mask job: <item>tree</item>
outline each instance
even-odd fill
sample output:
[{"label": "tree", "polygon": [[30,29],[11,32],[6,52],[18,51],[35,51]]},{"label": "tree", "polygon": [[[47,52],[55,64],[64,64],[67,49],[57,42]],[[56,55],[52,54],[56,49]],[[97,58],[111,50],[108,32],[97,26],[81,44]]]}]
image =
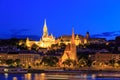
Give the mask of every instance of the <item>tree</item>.
[{"label": "tree", "polygon": [[91,60],[87,60],[87,66],[90,67],[92,65],[92,61]]},{"label": "tree", "polygon": [[113,59],[111,60],[109,60],[110,65],[113,66],[114,66],[115,62],[115,60]]},{"label": "tree", "polygon": [[53,56],[51,56],[50,59],[51,60],[53,64],[51,65],[56,66],[57,62],[58,64],[59,59],[57,57]]},{"label": "tree", "polygon": [[66,64],[69,68],[73,63],[73,60],[71,59],[66,59],[65,62],[64,60],[62,64],[65,66]]},{"label": "tree", "polygon": [[41,62],[41,65],[43,62],[44,66],[56,66],[57,62],[58,64],[59,59],[57,57],[53,56],[47,56],[43,57],[43,58]]},{"label": "tree", "polygon": [[21,49],[22,50],[27,50],[28,49],[26,43],[26,41],[24,40],[19,40],[19,42],[17,44],[17,48]]},{"label": "tree", "polygon": [[83,58],[81,58],[78,62],[78,66],[80,67],[84,67],[87,66],[87,59]]},{"label": "tree", "polygon": [[13,62],[16,63],[17,67],[21,66],[20,65],[20,59],[17,59]]},{"label": "tree", "polygon": [[12,66],[14,61],[12,59],[8,59],[7,61],[6,59],[6,64],[10,66]]},{"label": "tree", "polygon": [[34,65],[38,67],[40,63],[37,63]]},{"label": "tree", "polygon": [[51,47],[52,49],[56,48],[57,49],[59,47],[58,44],[52,44]]},{"label": "tree", "polygon": [[47,65],[49,61],[47,57],[48,56],[45,56],[41,59],[43,60],[39,63],[42,64],[45,66],[47,66]]},{"label": "tree", "polygon": [[64,43],[60,43],[60,45],[61,49],[65,49],[66,45]]},{"label": "tree", "polygon": [[7,62],[3,59],[0,59],[0,64],[3,64]]},{"label": "tree", "polygon": [[34,44],[33,44],[31,48],[33,50],[37,50],[38,49],[38,45]]}]

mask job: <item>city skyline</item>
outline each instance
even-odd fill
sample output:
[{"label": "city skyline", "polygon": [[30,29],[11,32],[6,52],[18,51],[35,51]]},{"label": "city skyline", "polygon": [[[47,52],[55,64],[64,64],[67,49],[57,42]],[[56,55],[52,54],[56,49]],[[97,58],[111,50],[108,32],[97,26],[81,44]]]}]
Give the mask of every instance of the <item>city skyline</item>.
[{"label": "city skyline", "polygon": [[41,35],[42,37],[42,31],[44,20],[45,18],[47,21],[47,23],[49,34],[51,33],[56,37],[58,37],[62,35],[71,35],[71,30],[74,25],[75,34],[78,34],[85,35],[87,31],[90,32],[91,37],[98,37],[110,39],[115,39],[115,36],[118,36],[120,33],[120,22],[119,24],[120,19],[120,15],[119,7],[120,9],[119,1],[103,1],[105,0],[98,1],[94,0],[90,1],[87,0],[83,1],[74,0],[76,1],[71,0],[70,2],[62,0],[58,1],[53,0],[51,1],[48,0],[44,1],[33,1],[29,0],[23,1],[25,0],[18,1],[14,0],[10,1],[4,1],[2,0],[0,3],[1,4],[0,7],[1,12],[0,15],[0,28],[1,26],[0,33],[0,38],[9,38],[22,36],[21,37],[29,36],[35,38],[40,38]]}]

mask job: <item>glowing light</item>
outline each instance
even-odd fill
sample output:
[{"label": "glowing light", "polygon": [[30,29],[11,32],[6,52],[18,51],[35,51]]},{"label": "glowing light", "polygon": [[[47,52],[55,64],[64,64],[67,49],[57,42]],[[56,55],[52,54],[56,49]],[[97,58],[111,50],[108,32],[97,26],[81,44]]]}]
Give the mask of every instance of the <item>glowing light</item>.
[{"label": "glowing light", "polygon": [[4,72],[8,72],[8,69],[6,68],[5,67]]},{"label": "glowing light", "polygon": [[28,37],[26,40],[26,44],[28,48],[29,46],[31,48],[33,44],[35,44],[39,46],[40,47],[46,48],[51,47],[52,44],[55,44],[55,37],[54,39],[53,35],[48,36],[50,35],[48,35],[48,31],[46,23],[46,20],[44,23],[43,29],[43,33],[42,40],[41,38],[39,42],[35,41],[30,41]]},{"label": "glowing light", "polygon": [[95,79],[96,77],[96,75],[94,74],[92,74],[92,79]]},{"label": "glowing light", "polygon": [[27,80],[31,80],[31,73],[27,73],[26,75],[25,73],[25,79]]},{"label": "glowing light", "polygon": [[41,80],[45,80],[45,73],[41,73],[40,78]]},{"label": "glowing light", "polygon": [[8,73],[3,74],[5,75],[5,78],[8,78]]},{"label": "glowing light", "polygon": [[17,80],[17,77],[13,77],[13,80]]}]

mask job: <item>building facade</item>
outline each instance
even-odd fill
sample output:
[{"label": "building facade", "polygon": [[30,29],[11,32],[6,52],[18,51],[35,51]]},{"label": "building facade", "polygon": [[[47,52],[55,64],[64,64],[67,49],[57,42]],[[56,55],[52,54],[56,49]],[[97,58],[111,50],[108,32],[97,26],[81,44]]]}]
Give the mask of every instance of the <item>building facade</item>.
[{"label": "building facade", "polygon": [[72,34],[71,43],[67,45],[65,50],[61,58],[60,59],[60,66],[63,66],[63,64],[62,64],[65,60],[70,59],[77,62],[77,57],[76,48],[74,35],[74,31],[73,29]]},{"label": "building facade", "polygon": [[5,65],[1,62],[4,60],[4,61],[9,60],[13,60],[13,61],[17,59],[21,60],[20,61],[20,65],[26,68],[28,68],[28,66],[34,67],[36,63],[36,61],[40,61],[41,59],[40,60],[40,55],[34,52],[30,51],[21,51],[19,52],[8,52],[10,53],[6,52],[0,52],[0,65]]},{"label": "building facade", "polygon": [[47,26],[46,21],[45,19],[43,29],[43,34],[41,39],[39,40],[41,41],[30,41],[28,37],[26,40],[26,46],[30,48],[31,48],[33,44],[37,44],[36,45],[42,48],[47,48],[51,47],[52,44],[55,44],[55,38],[52,34],[50,35],[49,35]]}]

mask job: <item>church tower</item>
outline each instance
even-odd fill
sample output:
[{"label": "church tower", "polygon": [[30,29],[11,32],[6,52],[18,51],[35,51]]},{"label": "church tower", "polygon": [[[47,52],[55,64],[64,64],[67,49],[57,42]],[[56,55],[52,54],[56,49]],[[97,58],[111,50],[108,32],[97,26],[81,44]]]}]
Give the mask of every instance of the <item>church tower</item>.
[{"label": "church tower", "polygon": [[74,28],[72,28],[72,35],[71,44],[75,45],[73,44],[75,44],[75,40],[74,37],[75,39],[74,32]]},{"label": "church tower", "polygon": [[89,39],[90,37],[90,36],[89,32],[86,32],[86,39]]},{"label": "church tower", "polygon": [[74,31],[74,27],[72,30],[72,34],[71,45],[70,43],[71,47],[71,59],[76,61],[77,57],[76,50],[75,38]]},{"label": "church tower", "polygon": [[26,45],[30,51],[32,45],[34,44],[32,43],[31,43],[28,37],[27,37],[26,41]]},{"label": "church tower", "polygon": [[51,34],[49,37],[48,30],[46,22],[46,18],[44,21],[43,32],[42,39],[41,37],[39,41],[30,41],[29,38],[27,38],[26,43],[27,47],[30,47],[31,48],[33,44],[35,44],[39,46],[39,47],[46,48],[50,48],[52,44],[55,44],[55,37]]},{"label": "church tower", "polygon": [[71,44],[69,44],[65,47],[67,48],[65,49],[63,54],[60,60],[60,66],[62,66],[62,64],[65,60],[70,59],[77,62],[77,56],[76,49],[75,40],[74,29],[72,29],[72,33]]},{"label": "church tower", "polygon": [[44,21],[43,33],[43,37],[48,37],[48,31],[46,22],[46,18]]},{"label": "church tower", "polygon": [[84,44],[88,44],[89,42],[90,36],[89,32],[86,32],[86,35],[84,39]]}]

